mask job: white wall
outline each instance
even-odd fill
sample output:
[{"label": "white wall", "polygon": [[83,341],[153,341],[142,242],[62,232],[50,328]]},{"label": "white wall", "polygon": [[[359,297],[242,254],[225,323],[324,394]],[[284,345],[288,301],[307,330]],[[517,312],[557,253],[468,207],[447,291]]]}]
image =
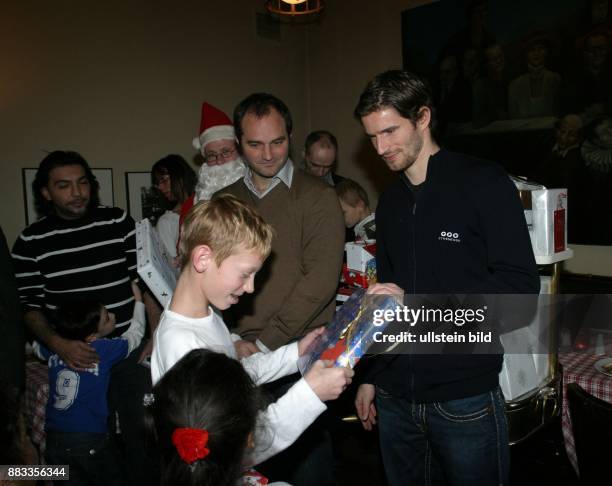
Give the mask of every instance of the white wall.
[{"label": "white wall", "polygon": [[52,1],[5,2],[0,17],[1,73],[0,80],[0,192],[3,202],[0,206],[0,221],[10,246],[25,224],[21,179],[21,167],[37,167],[47,151],[64,148],[78,151],[95,167],[113,167],[115,204],[125,208],[124,171],[148,171],[154,162],[168,153],[178,153],[191,161],[196,153],[190,143],[199,130],[201,101],[207,100],[230,114],[235,104],[249,93],[265,90],[278,95],[289,105],[296,120],[295,139],[304,140],[306,113],[306,29],[282,27],[282,42],[257,38],[255,31],[255,12],[264,12],[263,1],[243,0],[212,2],[191,0],[174,2],[133,0],[127,1],[107,0],[103,2],[58,0]]}]

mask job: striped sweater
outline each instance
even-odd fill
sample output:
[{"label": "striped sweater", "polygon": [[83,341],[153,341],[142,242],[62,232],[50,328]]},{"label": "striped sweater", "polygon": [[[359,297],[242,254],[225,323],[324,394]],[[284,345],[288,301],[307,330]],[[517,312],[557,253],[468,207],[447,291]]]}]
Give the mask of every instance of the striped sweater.
[{"label": "striped sweater", "polygon": [[66,220],[53,215],[47,216],[27,227],[18,237],[13,247],[12,255],[20,298],[25,311],[35,309],[43,311],[52,310],[65,301],[80,297],[94,298],[104,304],[108,310],[116,314],[117,328],[110,338],[119,335],[126,330],[133,314],[134,302],[130,281],[136,278],[135,223],[122,209],[100,206],[89,210],[84,217],[77,220]]}]

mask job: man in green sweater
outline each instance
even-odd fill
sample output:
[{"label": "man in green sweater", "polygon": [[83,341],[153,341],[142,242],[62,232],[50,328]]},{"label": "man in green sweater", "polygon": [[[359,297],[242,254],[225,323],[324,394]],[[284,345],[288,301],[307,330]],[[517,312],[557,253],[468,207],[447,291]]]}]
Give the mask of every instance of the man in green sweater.
[{"label": "man in green sweater", "polygon": [[[235,332],[242,338],[235,343],[239,355],[243,357],[258,351],[268,352],[301,337],[308,331],[329,322],[334,312],[335,298],[342,262],[344,239],[344,222],[340,206],[333,187],[295,167],[289,156],[292,121],[288,107],[279,99],[267,93],[257,93],[246,97],[234,110],[234,126],[241,154],[249,169],[244,177],[220,192],[233,194],[255,208],[275,230],[271,255],[256,277],[255,292],[248,296],[242,296],[234,311]],[[317,469],[322,470],[322,475],[309,475],[308,482],[282,477],[293,484],[332,484],[331,465],[318,466],[324,461],[317,460]]]}]

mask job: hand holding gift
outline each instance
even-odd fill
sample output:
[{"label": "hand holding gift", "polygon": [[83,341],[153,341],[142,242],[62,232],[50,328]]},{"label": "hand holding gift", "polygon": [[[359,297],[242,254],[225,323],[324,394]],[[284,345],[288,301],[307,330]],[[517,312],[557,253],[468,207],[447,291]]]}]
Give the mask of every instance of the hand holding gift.
[{"label": "hand holding gift", "polygon": [[336,313],[328,326],[316,336],[307,335],[303,340],[315,337],[303,354],[300,347],[300,357],[298,361],[298,367],[303,375],[312,367],[315,361],[321,359],[333,362],[334,366],[353,368],[371,345],[373,341],[373,334],[384,330],[387,323],[375,324],[373,317],[375,310],[395,309],[399,302],[390,293],[397,294],[397,290],[388,286],[397,287],[392,284],[378,284],[371,288],[375,289],[371,296],[363,290],[356,291],[351,296]]}]

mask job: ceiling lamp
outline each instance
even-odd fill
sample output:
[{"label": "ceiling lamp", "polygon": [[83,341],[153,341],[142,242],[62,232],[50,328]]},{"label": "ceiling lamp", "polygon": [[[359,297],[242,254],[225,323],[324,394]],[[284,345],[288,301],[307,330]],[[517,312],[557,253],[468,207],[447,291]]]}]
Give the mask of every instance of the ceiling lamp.
[{"label": "ceiling lamp", "polygon": [[307,16],[317,14],[324,9],[323,0],[266,0],[266,7],[268,11],[274,14],[282,16],[288,16],[292,17],[297,16]]}]

